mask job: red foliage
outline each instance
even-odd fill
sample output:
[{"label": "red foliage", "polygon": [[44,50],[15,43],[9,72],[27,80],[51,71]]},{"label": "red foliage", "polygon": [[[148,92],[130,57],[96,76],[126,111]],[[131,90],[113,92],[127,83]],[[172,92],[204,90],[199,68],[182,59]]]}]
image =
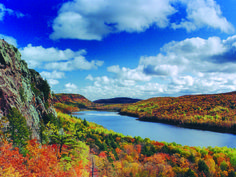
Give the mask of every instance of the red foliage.
[{"label": "red foliage", "polygon": [[99,157],[106,158],[107,157],[106,152],[107,151],[102,151],[101,153],[100,151]]},{"label": "red foliage", "polygon": [[78,165],[74,166],[69,170],[65,170],[62,165],[60,160],[57,156],[56,150],[54,146],[45,145],[41,145],[35,140],[30,140],[26,148],[28,150],[28,154],[24,158],[19,152],[18,148],[13,148],[11,143],[6,142],[2,143],[0,147],[0,162],[1,166],[0,171],[0,176],[38,176],[38,177],[42,176],[46,177],[53,176],[61,177],[68,176],[80,176],[81,174],[82,165],[80,162]]}]

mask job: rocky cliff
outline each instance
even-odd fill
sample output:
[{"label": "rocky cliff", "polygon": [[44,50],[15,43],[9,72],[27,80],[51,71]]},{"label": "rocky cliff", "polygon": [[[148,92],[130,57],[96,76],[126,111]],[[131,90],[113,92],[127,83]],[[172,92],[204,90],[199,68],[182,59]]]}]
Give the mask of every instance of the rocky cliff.
[{"label": "rocky cliff", "polygon": [[56,113],[53,107],[52,98],[50,91],[50,87],[48,86],[47,81],[43,80],[39,73],[32,69],[28,69],[27,64],[24,60],[21,60],[21,55],[17,48],[9,44],[3,40],[0,40],[0,118],[7,115],[10,108],[14,107],[18,109],[26,119],[27,125],[31,128],[32,132],[32,138],[39,138],[38,134],[39,126],[39,122],[45,117],[51,113],[56,117]]}]

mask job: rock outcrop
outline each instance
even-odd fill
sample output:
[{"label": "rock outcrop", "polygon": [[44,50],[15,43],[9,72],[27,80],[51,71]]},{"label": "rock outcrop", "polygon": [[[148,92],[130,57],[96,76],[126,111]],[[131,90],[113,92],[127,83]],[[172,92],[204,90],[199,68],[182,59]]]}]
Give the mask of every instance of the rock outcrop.
[{"label": "rock outcrop", "polygon": [[24,60],[21,60],[21,55],[17,48],[9,44],[3,40],[0,40],[0,117],[7,116],[10,108],[14,107],[18,109],[26,119],[28,127],[30,127],[32,131],[32,138],[39,138],[39,122],[46,116],[51,113],[56,117],[56,113],[53,107],[52,98],[49,87],[46,81],[41,77],[39,73],[32,69],[28,69],[27,64]]}]

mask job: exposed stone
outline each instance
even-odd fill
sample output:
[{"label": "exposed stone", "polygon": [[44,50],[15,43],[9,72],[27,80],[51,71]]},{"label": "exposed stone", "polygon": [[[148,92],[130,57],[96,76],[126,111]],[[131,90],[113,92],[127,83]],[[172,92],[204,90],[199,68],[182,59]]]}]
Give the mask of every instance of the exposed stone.
[{"label": "exposed stone", "polygon": [[0,117],[5,116],[9,113],[9,108],[16,107],[23,115],[26,118],[27,124],[32,130],[32,138],[39,138],[39,123],[45,114],[53,113],[56,117],[56,113],[53,107],[51,94],[47,101],[48,107],[44,106],[46,102],[43,95],[40,91],[40,86],[44,80],[35,70],[28,69],[26,61],[21,60],[21,55],[17,48],[9,44],[3,40],[0,40]]}]

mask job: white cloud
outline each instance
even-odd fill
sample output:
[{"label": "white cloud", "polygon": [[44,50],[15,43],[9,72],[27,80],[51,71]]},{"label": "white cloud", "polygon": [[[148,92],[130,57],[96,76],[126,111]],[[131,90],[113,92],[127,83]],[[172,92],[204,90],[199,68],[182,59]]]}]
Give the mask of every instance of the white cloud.
[{"label": "white cloud", "polygon": [[146,99],[152,96],[156,96],[158,93],[162,93],[165,89],[164,86],[157,83],[148,83],[144,85],[140,84],[128,84],[126,83],[122,85],[119,85],[118,80],[115,80],[111,81],[111,80],[105,84],[96,84],[97,82],[94,83],[94,85],[88,86],[79,90],[82,95],[86,95],[87,98],[93,100],[104,98],[121,97],[141,98],[146,98]]},{"label": "white cloud", "polygon": [[47,81],[48,81],[50,85],[55,85],[59,84],[58,78],[59,79],[61,79],[65,77],[65,74],[62,72],[55,71],[51,72],[43,71],[39,74],[45,79],[47,79]]},{"label": "white cloud", "polygon": [[170,5],[169,0],[129,0],[120,2],[116,0],[96,0],[92,2],[84,0],[74,0],[63,4],[56,19],[54,20],[53,25],[54,32],[52,33],[51,38],[56,39],[64,38],[68,38],[90,40],[101,40],[105,36],[110,33],[125,31],[128,32],[141,32],[146,30],[152,25],[162,28],[168,26],[169,22],[168,16],[175,13],[175,9]]},{"label": "white cloud", "polygon": [[[112,0],[94,0],[93,2],[85,0],[72,0],[74,1],[65,2],[58,12],[58,16],[54,20],[52,25],[53,33],[49,36],[53,39],[60,39],[64,38],[88,40],[102,40],[102,38],[111,33],[116,33],[125,31],[130,33],[135,32],[142,32],[153,26],[160,28],[172,27],[173,29],[182,28],[186,29],[188,31],[193,31],[204,27],[208,27],[221,30],[223,32],[230,33],[234,31],[234,28],[230,22],[223,16],[219,5],[213,0],[128,0],[124,1]],[[178,8],[179,3],[185,8],[180,10],[186,10],[186,17],[183,17],[178,23],[179,19],[172,18],[174,14],[180,12]],[[171,24],[170,21],[174,21]]]},{"label": "white cloud", "polygon": [[44,71],[39,74],[44,78],[49,79],[60,79],[65,77],[65,74],[62,72],[55,71],[51,72]]},{"label": "white cloud", "polygon": [[83,56],[87,53],[86,52],[85,50],[72,51],[71,49],[60,50],[56,48],[50,47],[52,48],[45,48],[41,46],[33,46],[31,44],[27,45],[28,46],[21,49],[20,50],[20,51],[22,55],[22,59],[26,60],[29,65],[29,67],[36,68],[44,68],[50,70],[68,71],[80,69],[83,70],[95,69],[98,67],[102,66],[103,62],[103,61],[96,60],[92,60],[91,62],[87,61],[85,57]]},{"label": "white cloud", "polygon": [[209,27],[217,29],[219,29],[223,32],[229,33],[233,33],[234,32],[234,28],[232,24],[228,22],[226,18],[222,16],[222,12],[219,5],[213,0],[176,0],[177,3],[181,2],[186,5],[186,7],[187,17],[182,19],[180,23],[173,23],[172,26],[174,29],[181,28],[185,28],[188,32],[193,31],[199,28],[205,27]]},{"label": "white cloud", "polygon": [[0,35],[0,39],[4,39],[6,41],[10,44],[14,45],[16,48],[18,46],[17,41],[14,37],[1,34]]},{"label": "white cloud", "polygon": [[85,79],[88,80],[93,81],[94,80],[93,76],[89,74]]},{"label": "white cloud", "polygon": [[172,81],[174,85],[181,85],[186,87],[187,86],[193,86],[194,82],[194,78],[188,75],[186,76],[182,76],[172,77]]},{"label": "white cloud", "polygon": [[47,80],[48,82],[51,86],[59,84],[59,81],[54,79],[49,79]]},{"label": "white cloud", "polygon": [[236,47],[236,36],[232,36],[224,40],[217,37],[211,37],[207,39],[197,38],[189,38],[179,42],[175,41],[169,43],[163,46],[160,53],[155,56],[141,57],[137,68],[132,69],[115,65],[106,68],[108,72],[114,73],[115,74],[111,77],[106,76],[96,77],[89,75],[85,78],[89,80],[94,84],[80,90],[86,97],[94,99],[121,96],[144,98],[159,96],[177,96],[189,94],[214,93],[221,93],[236,90]]},{"label": "white cloud", "polygon": [[[158,76],[165,75],[175,75],[179,73],[190,72],[188,73],[197,72],[233,72],[235,65],[236,58],[234,54],[235,49],[233,41],[236,41],[236,38],[232,37],[226,40],[222,40],[217,37],[211,37],[207,39],[197,38],[186,39],[179,42],[174,41],[167,44],[161,49],[162,53],[160,53],[156,56],[146,57],[141,57],[139,65],[144,66],[144,72],[149,75],[154,75]],[[229,62],[234,62],[231,65],[227,64]]]},{"label": "white cloud", "polygon": [[13,15],[17,17],[18,18],[25,16],[24,15],[24,14],[20,12],[14,11],[11,9],[5,7],[4,4],[0,3],[0,21],[3,21],[4,17],[6,14],[11,15]]},{"label": "white cloud", "polygon": [[165,93],[167,90],[167,86],[164,84],[157,83],[152,81],[153,82],[144,82],[140,81],[138,82],[134,80],[127,80],[117,77],[113,78],[107,77],[109,76],[93,77],[92,75],[88,75],[86,78],[92,82],[93,82],[93,84],[89,86],[87,86],[79,90],[79,93],[86,96],[89,99],[94,100],[103,98],[122,97],[140,98],[145,99],[159,95]]},{"label": "white cloud", "polygon": [[141,66],[134,69],[132,69],[124,67],[121,68],[117,65],[113,65],[115,66],[111,66],[107,68],[108,73],[109,72],[112,72],[116,74],[116,78],[117,77],[120,79],[125,80],[142,81],[148,81],[152,78],[151,77],[143,73],[143,67]]},{"label": "white cloud", "polygon": [[53,70],[67,71],[78,70],[78,69],[82,70],[86,70],[97,69],[98,66],[102,66],[103,62],[101,61],[92,60],[91,62],[87,61],[84,56],[78,56],[80,57],[76,57],[72,60],[71,60],[64,62],[57,62],[49,63],[45,65],[45,68],[50,70],[54,69]]},{"label": "white cloud", "polygon": [[67,83],[66,85],[65,83],[65,90],[64,91],[68,93],[74,93],[78,92],[78,88],[75,84],[71,83]]}]

